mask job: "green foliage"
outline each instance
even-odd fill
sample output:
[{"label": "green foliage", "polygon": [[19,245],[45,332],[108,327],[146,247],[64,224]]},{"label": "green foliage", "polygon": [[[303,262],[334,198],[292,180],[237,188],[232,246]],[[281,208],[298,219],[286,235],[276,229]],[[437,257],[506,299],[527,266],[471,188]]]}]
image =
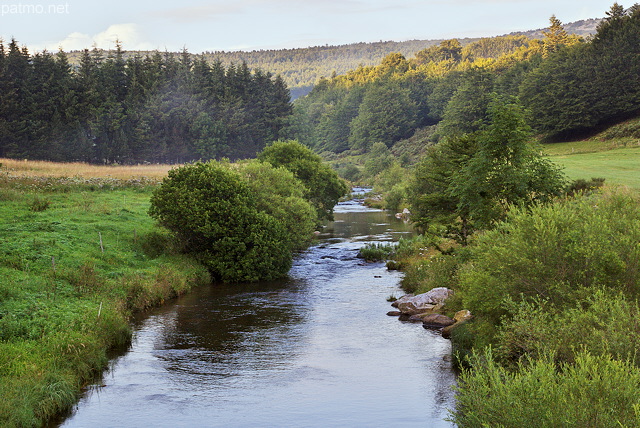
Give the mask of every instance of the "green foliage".
[{"label": "green foliage", "polygon": [[372,145],[377,142],[382,142],[388,147],[397,141],[410,136],[415,128],[416,124],[417,106],[409,96],[409,92],[394,84],[388,83],[384,85],[380,84],[370,86],[364,96],[357,115],[350,123],[349,147],[356,150],[369,151]]},{"label": "green foliage", "polygon": [[634,198],[622,193],[573,199],[542,206],[538,205],[526,209],[514,208],[508,213],[506,221],[480,236],[472,247],[472,262],[461,273],[460,289],[464,297],[464,305],[474,313],[489,318],[496,324],[511,311],[504,303],[542,299],[555,309],[571,307],[601,287],[618,292],[635,299],[640,295],[640,281],[639,248],[637,243],[640,239],[640,207]]},{"label": "green foliage", "polygon": [[457,212],[459,200],[452,195],[450,190],[454,176],[459,173],[476,151],[477,141],[470,135],[452,137],[437,145],[429,148],[425,157],[414,169],[414,176],[408,187],[409,199],[411,203],[412,220],[422,232],[426,232],[433,225],[443,225],[447,230],[446,234],[464,242],[470,230],[466,213]]},{"label": "green foliage", "polygon": [[491,353],[487,351],[474,359],[474,370],[465,372],[459,377],[456,398],[456,408],[451,421],[462,427],[523,427],[527,426],[546,427],[585,427],[638,426],[640,422],[640,401],[637,391],[640,381],[640,371],[628,362],[618,361],[608,356],[594,356],[588,353],[577,354],[575,364],[557,366],[549,356],[529,363],[514,373],[497,365]]},{"label": "green foliage", "polygon": [[381,142],[378,142],[373,144],[370,151],[366,157],[366,160],[364,166],[364,173],[366,177],[372,178],[379,174],[386,169],[390,167],[393,162],[394,158],[391,152],[385,144]]},{"label": "green foliage", "polygon": [[[211,162],[192,164],[172,170],[162,184],[153,194],[149,213],[163,226],[175,233],[187,252],[193,255],[208,268],[214,277],[229,282],[269,280],[285,276],[291,265],[292,251],[305,237],[292,236],[292,232],[301,232],[297,228],[293,231],[287,231],[284,224],[274,216],[284,218],[288,213],[269,206],[271,201],[282,201],[288,197],[294,198],[292,188],[282,181],[274,181],[257,193],[253,193],[241,174],[224,165]],[[254,179],[283,178],[283,173],[266,173],[264,169],[249,166],[245,172]],[[298,199],[291,211],[299,210],[303,227],[313,220],[308,206],[301,205]],[[292,177],[284,174],[285,180]],[[261,200],[260,195],[269,196]]]},{"label": "green foliage", "polygon": [[409,188],[412,202],[412,213],[417,224],[424,232],[432,225],[443,225],[447,230],[447,234],[464,244],[474,227],[487,228],[503,217],[511,204],[531,205],[535,203],[548,201],[561,193],[564,183],[559,169],[541,155],[529,142],[530,130],[526,124],[521,108],[516,105],[495,101],[490,108],[490,124],[479,132],[451,138],[429,150],[427,156],[415,169],[415,177]]},{"label": "green foliage", "polygon": [[322,159],[308,148],[296,141],[290,140],[288,141],[277,141],[265,148],[258,156],[259,160],[269,163],[275,167],[283,167],[292,172],[295,177],[302,182],[305,188],[304,196],[313,204],[317,211],[319,219],[332,219],[333,208],[341,197],[349,191],[347,184],[327,165],[323,163]]},{"label": "green foliage", "polygon": [[575,363],[577,353],[585,350],[594,355],[610,355],[616,359],[630,361],[637,365],[636,356],[640,341],[639,337],[640,327],[638,322],[639,310],[637,302],[632,302],[621,293],[596,289],[590,296],[565,310],[559,312],[544,300],[525,301],[513,306],[513,316],[503,322],[495,339],[495,360],[507,367],[516,368],[518,363],[526,364],[529,360],[542,358],[548,353],[554,355],[556,362]]},{"label": "green foliage", "polygon": [[639,73],[637,57],[640,53],[640,13],[632,10],[626,11],[620,6],[615,4],[606,19],[598,26],[598,30],[591,43],[574,45],[569,48],[561,49],[544,60],[539,68],[526,77],[521,88],[521,97],[525,105],[533,112],[533,125],[539,130],[552,135],[564,135],[590,128],[610,120],[617,120],[635,112],[640,108],[638,97],[640,86],[636,78]]},{"label": "green foliage", "polygon": [[584,179],[579,179],[572,181],[567,188],[566,192],[568,196],[573,196],[577,194],[581,194],[591,192],[600,188],[604,185],[605,178],[596,178],[594,177],[587,181]]},{"label": "green foliage", "polygon": [[446,255],[437,253],[425,257],[404,266],[405,275],[402,281],[402,286],[405,291],[419,294],[438,287],[445,287],[451,289],[455,289],[457,285],[457,272],[460,266],[460,259],[454,255]]},{"label": "green foliage", "polygon": [[246,64],[224,66],[219,62],[208,63],[203,57],[194,57],[184,50],[178,62],[172,55],[153,52],[146,56],[128,55],[118,46],[104,58],[98,49],[82,51],[77,67],[71,67],[65,53],[52,54],[44,52],[31,55],[13,39],[6,50],[0,42],[0,86],[3,120],[0,135],[0,157],[131,164],[142,162],[172,163],[224,157],[235,158],[251,157],[268,143],[279,138],[292,111],[289,92],[281,78],[259,70],[251,71]]},{"label": "green foliage", "polygon": [[443,135],[449,135],[470,133],[479,130],[488,121],[488,109],[492,98],[494,76],[490,73],[484,70],[471,70],[462,77],[462,82],[449,99],[443,112],[442,120],[439,125],[438,132]]},{"label": "green foliage", "polygon": [[248,185],[250,192],[256,200],[256,209],[266,213],[278,221],[288,233],[292,250],[305,249],[309,243],[315,228],[317,214],[311,202],[305,199],[305,191],[299,180],[296,179],[293,173],[283,167],[273,167],[268,163],[252,161],[239,164],[239,171]]},{"label": "green foliage", "polygon": [[462,47],[460,42],[456,39],[442,41],[439,45],[430,47],[420,51],[415,54],[415,61],[418,63],[423,63],[449,61],[456,62],[461,60],[462,56]]},{"label": "green foliage", "polygon": [[509,205],[514,204],[529,206],[534,203],[547,202],[561,194],[564,184],[564,178],[558,168],[530,145],[530,129],[527,125],[520,107],[515,104],[494,103],[491,107],[490,115],[491,123],[483,131],[477,134],[477,151],[464,165],[460,173],[453,176],[450,191],[452,196],[458,199],[458,212],[474,221],[477,227],[484,228],[491,227],[492,223],[504,217]]}]

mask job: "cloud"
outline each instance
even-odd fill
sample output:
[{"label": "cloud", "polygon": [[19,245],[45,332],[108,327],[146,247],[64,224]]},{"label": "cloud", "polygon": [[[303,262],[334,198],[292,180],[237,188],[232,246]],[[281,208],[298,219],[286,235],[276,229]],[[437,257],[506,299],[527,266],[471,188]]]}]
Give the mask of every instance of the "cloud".
[{"label": "cloud", "polygon": [[95,46],[99,48],[110,49],[114,47],[118,40],[125,50],[151,50],[155,48],[149,43],[143,41],[136,24],[130,23],[124,24],[116,24],[109,26],[106,30],[94,35],[90,35],[78,32],[71,33],[64,39],[54,44],[56,48],[61,47],[64,51],[79,50]]}]

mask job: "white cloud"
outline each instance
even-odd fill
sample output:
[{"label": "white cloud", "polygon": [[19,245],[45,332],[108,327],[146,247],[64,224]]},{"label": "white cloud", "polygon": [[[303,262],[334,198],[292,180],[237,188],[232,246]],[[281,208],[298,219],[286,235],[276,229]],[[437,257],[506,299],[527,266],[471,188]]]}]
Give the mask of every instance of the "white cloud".
[{"label": "white cloud", "polygon": [[64,39],[54,44],[56,49],[60,47],[65,51],[80,50],[97,46],[98,48],[111,49],[115,47],[116,41],[120,42],[125,50],[152,50],[156,48],[150,44],[143,41],[136,24],[130,23],[124,24],[115,24],[108,27],[105,31],[92,35],[76,32],[71,33]]}]

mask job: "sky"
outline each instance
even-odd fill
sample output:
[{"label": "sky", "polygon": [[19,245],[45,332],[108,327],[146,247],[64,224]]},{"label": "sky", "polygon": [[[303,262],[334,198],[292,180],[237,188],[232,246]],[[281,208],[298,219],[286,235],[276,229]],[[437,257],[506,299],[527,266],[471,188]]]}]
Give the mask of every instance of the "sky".
[{"label": "sky", "polygon": [[[552,14],[565,23],[584,19],[604,17],[614,0],[322,0],[179,0],[125,0],[94,1],[86,0],[0,0],[0,38],[6,42],[13,38],[32,52],[62,49],[66,51],[97,47],[108,49],[113,48],[116,40],[121,40],[124,50],[143,50],[178,51],[185,48],[190,52],[280,49],[327,45],[339,45],[359,42],[396,41],[496,36],[518,31],[546,28]],[[626,7],[633,5],[629,2],[619,2]]]}]

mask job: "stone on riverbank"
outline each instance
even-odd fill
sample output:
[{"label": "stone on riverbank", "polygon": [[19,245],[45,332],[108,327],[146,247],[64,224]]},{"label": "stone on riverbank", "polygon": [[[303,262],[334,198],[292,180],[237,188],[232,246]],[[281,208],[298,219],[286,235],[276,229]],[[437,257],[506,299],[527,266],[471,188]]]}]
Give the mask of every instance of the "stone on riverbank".
[{"label": "stone on riverbank", "polygon": [[423,318],[423,327],[427,329],[438,329],[453,325],[456,322],[452,318],[439,314],[430,314]]},{"label": "stone on riverbank", "polygon": [[401,297],[392,305],[396,307],[405,315],[415,315],[423,313],[431,313],[440,309],[444,303],[444,302],[454,291],[444,287],[440,287],[432,289],[428,292],[414,296],[409,295]]},{"label": "stone on riverbank", "polygon": [[398,308],[399,304],[407,301],[413,297],[414,297],[414,294],[407,294],[402,296],[393,302],[391,304],[392,307]]}]

